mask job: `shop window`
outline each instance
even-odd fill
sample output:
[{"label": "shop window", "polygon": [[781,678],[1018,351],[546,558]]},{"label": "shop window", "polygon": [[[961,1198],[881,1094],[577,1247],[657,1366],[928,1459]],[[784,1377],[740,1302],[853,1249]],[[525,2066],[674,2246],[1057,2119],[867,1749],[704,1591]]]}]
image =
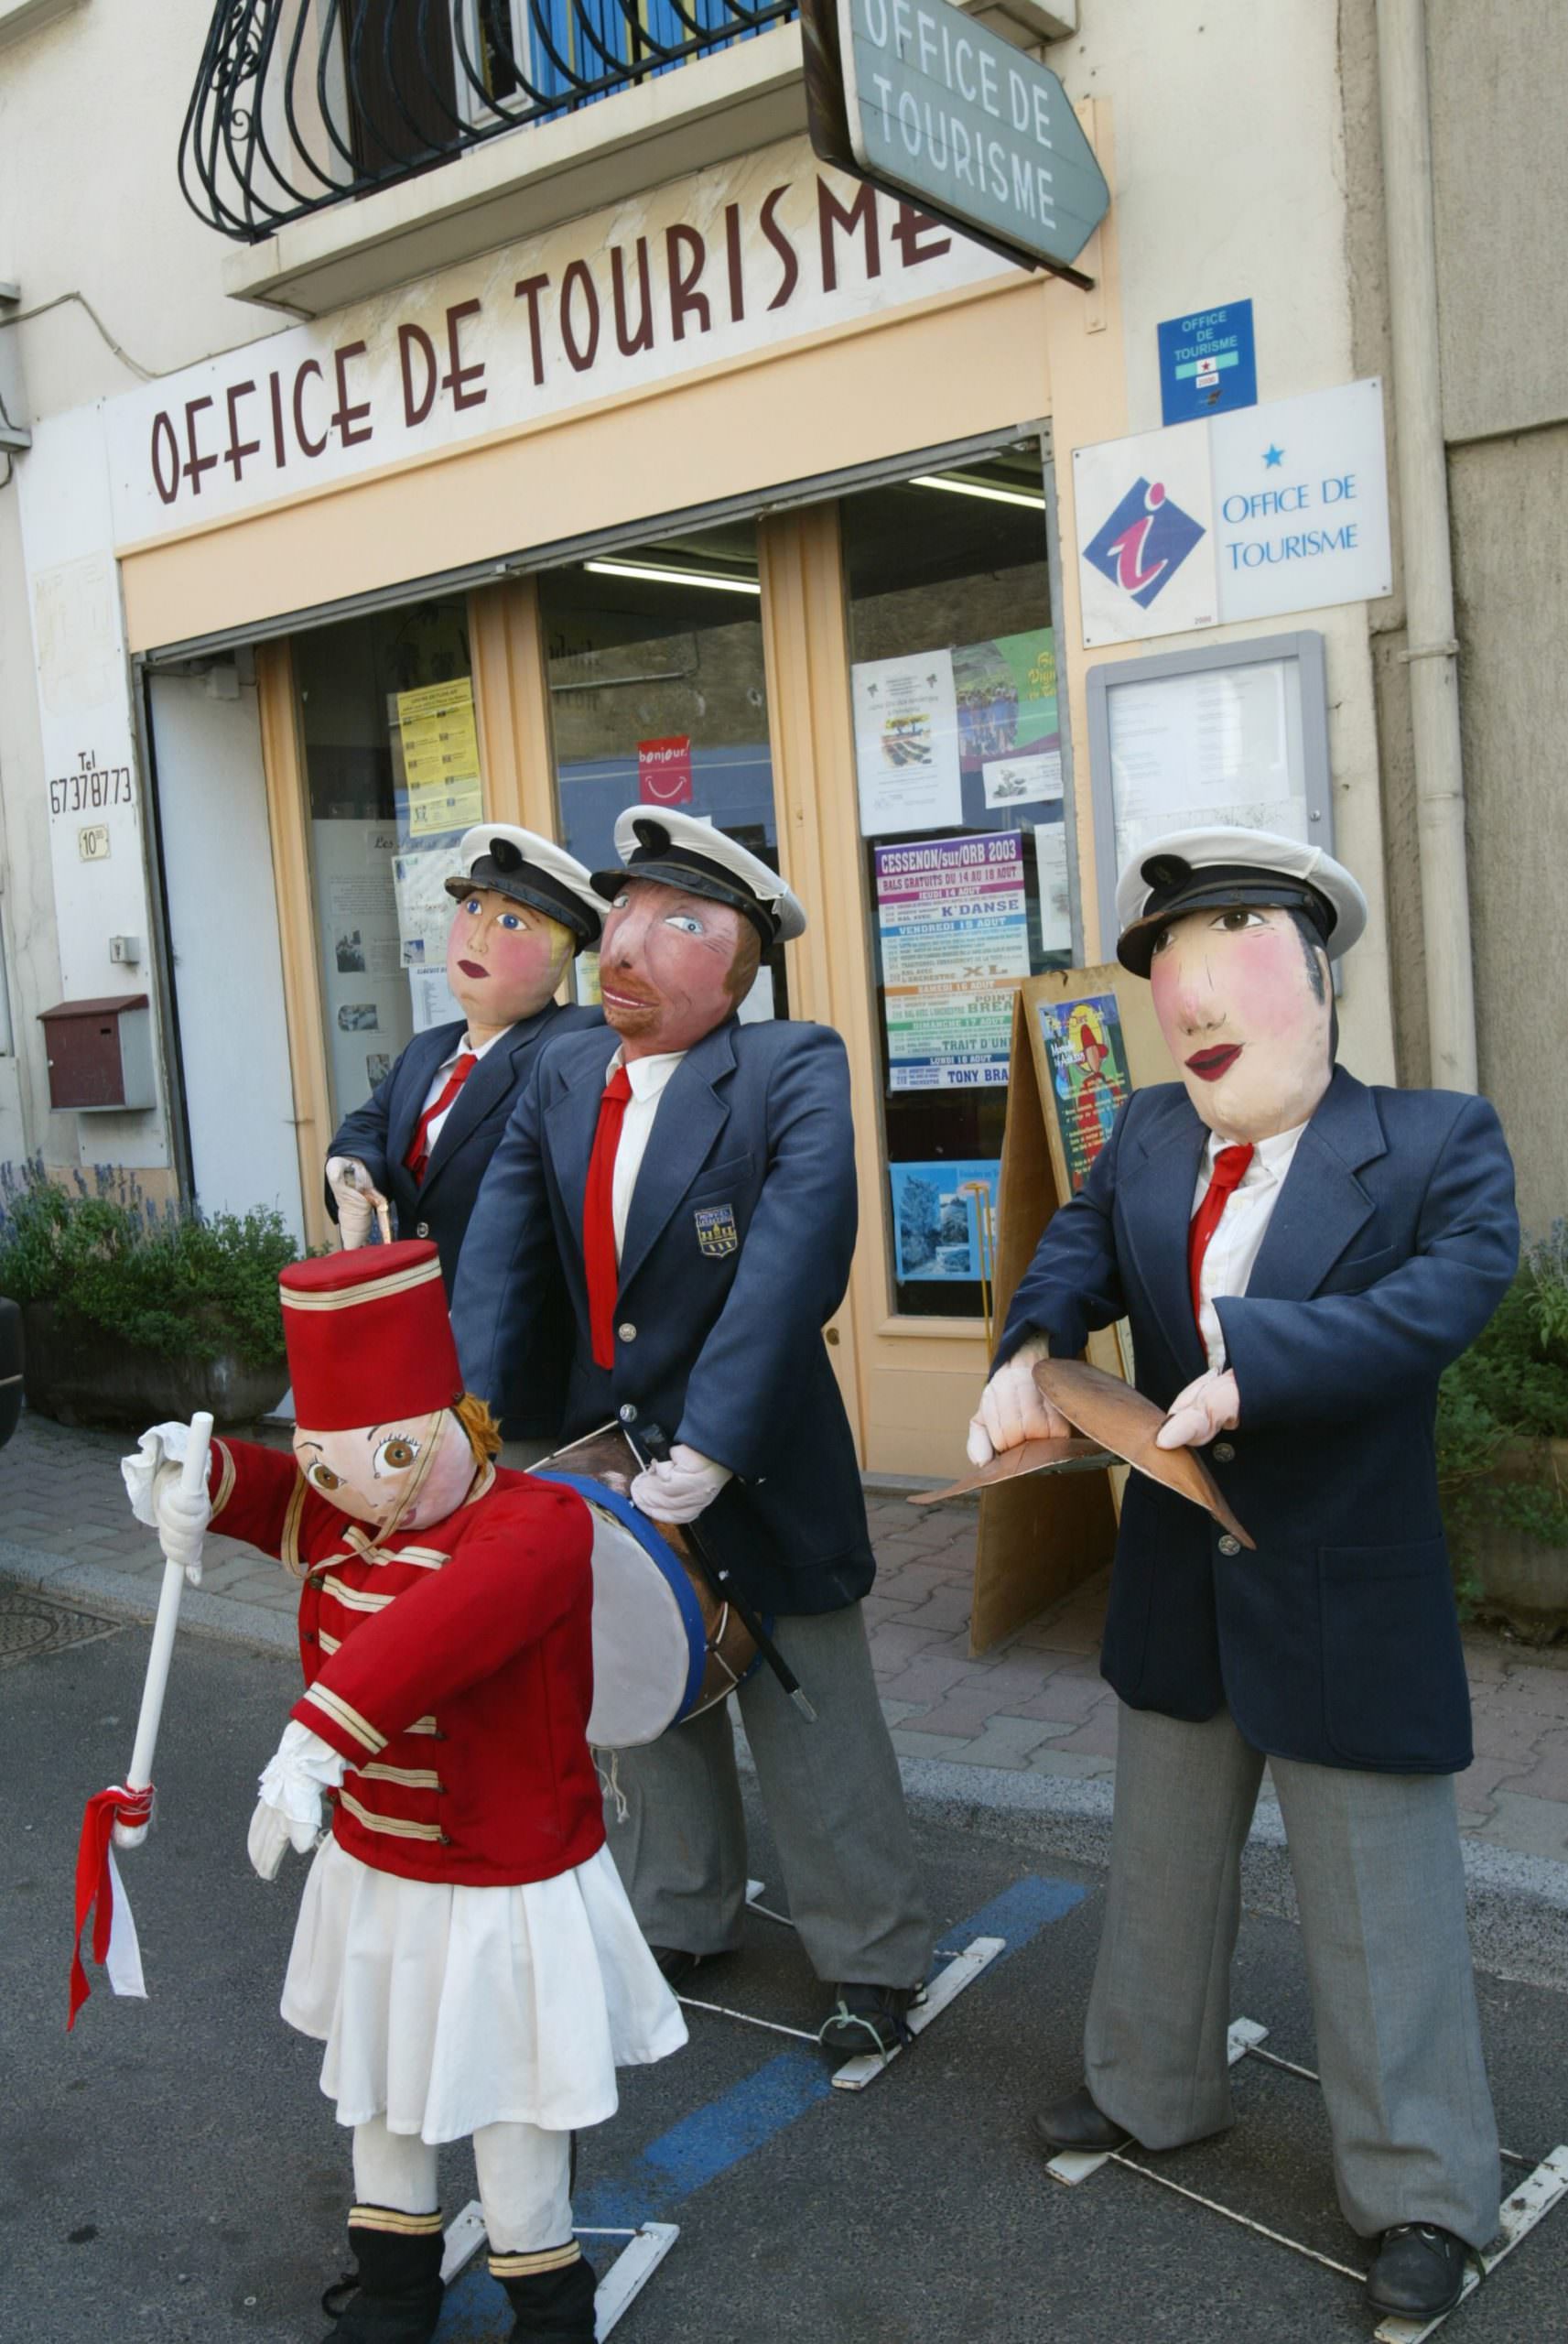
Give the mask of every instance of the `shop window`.
[{"label": "shop window", "polygon": [[1010,453],[845,500],[842,530],[849,604],[860,825],[880,1062],[884,1213],[895,1311],[915,1317],[978,1317],[1002,1141],[1013,993],[1025,976],[1072,962],[1072,931],[1055,636],[1049,589],[1045,509],[1039,447],[1031,441]]},{"label": "shop window", "polygon": [[[713,823],[776,870],[779,864],[754,526],[746,521],[685,539],[665,540],[546,574],[540,581],[541,620],[546,654],[562,843],[591,869],[613,867],[615,818],[628,805],[669,806]],[[763,965],[741,1014],[746,1020],[788,1015],[784,955],[777,948]],[[577,962],[580,997],[598,1000],[597,962],[586,953]]]},{"label": "shop window", "polygon": [[309,804],[311,870],[333,1122],[362,1103],[416,1032],[461,1015],[445,982],[445,941],[452,907],[443,880],[462,868],[457,850],[462,832],[483,816],[465,603],[460,598],[429,602],[299,635],[293,643]]}]

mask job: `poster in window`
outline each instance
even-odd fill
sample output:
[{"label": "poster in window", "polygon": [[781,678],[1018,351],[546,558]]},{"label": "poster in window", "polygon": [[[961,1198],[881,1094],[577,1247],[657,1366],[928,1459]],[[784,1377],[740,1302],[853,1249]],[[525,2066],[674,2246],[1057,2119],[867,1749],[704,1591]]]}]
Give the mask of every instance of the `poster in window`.
[{"label": "poster in window", "polygon": [[1073,1194],[1081,1190],[1093,1162],[1108,1140],[1118,1112],[1131,1091],[1118,1002],[1107,993],[1060,1002],[1042,1001],[1036,1004],[1050,1068],[1054,1108]]},{"label": "poster in window", "polygon": [[1006,1086],[1013,993],[1030,970],[1022,833],[1011,830],[878,848],[874,855],[889,1082],[892,1091]]},{"label": "poster in window", "polygon": [[955,647],[953,660],[961,768],[982,782],[985,806],[990,810],[1060,798],[1064,790],[1054,633],[1048,627]]},{"label": "poster in window", "polygon": [[963,820],[961,779],[953,653],[945,647],[904,657],[856,663],[851,670],[861,832],[866,837],[958,825]]},{"label": "poster in window", "polygon": [[992,1275],[989,1251],[980,1212],[982,1195],[989,1199],[989,1228],[994,1232],[1000,1164],[995,1159],[893,1163],[890,1167],[897,1282],[973,1281]]},{"label": "poster in window", "polygon": [[425,840],[444,831],[463,830],[482,820],[481,776],[471,678],[464,676],[396,695],[396,711],[407,797],[406,829],[409,840]]}]

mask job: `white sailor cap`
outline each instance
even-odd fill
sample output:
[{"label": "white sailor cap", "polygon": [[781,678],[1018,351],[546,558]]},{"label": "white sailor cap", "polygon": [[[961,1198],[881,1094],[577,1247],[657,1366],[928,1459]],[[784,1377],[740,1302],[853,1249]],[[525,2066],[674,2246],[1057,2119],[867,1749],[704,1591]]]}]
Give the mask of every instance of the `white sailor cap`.
[{"label": "white sailor cap", "polygon": [[1355,876],[1321,849],[1278,834],[1238,828],[1216,827],[1175,832],[1142,847],[1121,872],[1117,884],[1118,958],[1132,972],[1147,978],[1158,933],[1170,920],[1196,908],[1243,906],[1283,907],[1303,912],[1317,929],[1329,958],[1338,958],[1360,938],[1368,917],[1367,900]]},{"label": "white sailor cap", "polygon": [[474,826],[463,835],[458,850],[466,875],[449,877],[445,883],[447,894],[460,901],[476,887],[495,892],[539,911],[567,927],[574,938],[574,951],[598,944],[603,913],[588,869],[550,840],[514,824],[492,823]]},{"label": "white sailor cap", "polygon": [[620,870],[595,872],[591,883],[600,896],[612,903],[630,877],[655,881],[730,906],[743,914],[757,930],[765,950],[803,934],[807,923],[804,907],[778,874],[714,825],[665,807],[654,813],[643,805],[624,809],[615,821],[614,846],[623,863]]}]

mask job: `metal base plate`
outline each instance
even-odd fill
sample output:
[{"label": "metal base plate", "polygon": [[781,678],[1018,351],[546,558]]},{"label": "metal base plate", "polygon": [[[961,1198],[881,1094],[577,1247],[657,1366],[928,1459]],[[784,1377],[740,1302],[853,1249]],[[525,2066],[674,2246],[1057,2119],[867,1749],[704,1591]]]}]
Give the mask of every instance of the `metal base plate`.
[{"label": "metal base plate", "polygon": [[[1061,2152],[1048,2163],[1046,2170],[1053,2178],[1071,2187],[1080,2185],[1113,2158],[1116,2151],[1099,2152]],[[1233,2022],[1227,2032],[1227,2064],[1234,2067],[1250,2047],[1267,2039],[1268,2030],[1256,2023],[1243,2017]]]},{"label": "metal base plate", "polygon": [[[598,2283],[595,2298],[596,2337],[603,2342],[679,2238],[679,2226],[650,2221],[634,2230],[578,2229],[579,2240],[616,2239],[625,2241],[621,2252]],[[467,2203],[446,2230],[441,2280],[449,2285],[487,2244],[483,2210],[477,2200]]]}]

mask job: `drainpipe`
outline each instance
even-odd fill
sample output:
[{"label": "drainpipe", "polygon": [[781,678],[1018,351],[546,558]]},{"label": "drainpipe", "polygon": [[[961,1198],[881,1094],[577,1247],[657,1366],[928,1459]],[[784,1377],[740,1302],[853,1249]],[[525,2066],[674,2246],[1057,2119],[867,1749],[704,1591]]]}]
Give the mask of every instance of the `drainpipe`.
[{"label": "drainpipe", "polygon": [[1443,431],[1424,0],[1376,0],[1393,369],[1393,401],[1401,513],[1401,539],[1415,775],[1432,1081],[1438,1086],[1473,1092],[1476,1086],[1476,1047],[1445,449]]}]

